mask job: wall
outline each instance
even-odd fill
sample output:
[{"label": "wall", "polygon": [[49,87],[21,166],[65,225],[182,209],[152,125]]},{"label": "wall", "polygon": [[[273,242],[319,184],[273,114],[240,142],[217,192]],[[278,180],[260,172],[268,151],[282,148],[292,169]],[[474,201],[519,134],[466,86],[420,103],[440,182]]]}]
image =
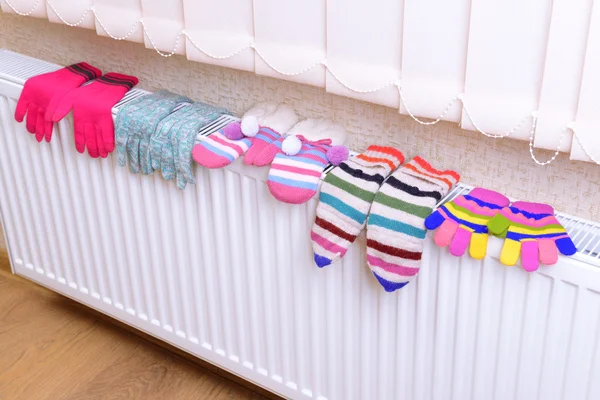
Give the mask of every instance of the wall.
[{"label": "wall", "polygon": [[[237,113],[241,113],[257,101],[283,102],[292,106],[304,117],[320,117],[329,118],[343,125],[352,133],[350,146],[355,150],[363,150],[371,143],[397,146],[407,157],[421,154],[438,168],[453,168],[460,172],[464,182],[497,190],[515,198],[552,204],[557,210],[600,221],[600,166],[586,163],[569,161],[567,154],[561,154],[555,162],[545,167],[538,166],[531,160],[526,142],[507,139],[490,139],[478,133],[459,129],[455,124],[443,122],[433,126],[423,126],[392,109],[326,93],[321,89],[225,68],[191,62],[180,56],[165,58],[137,43],[119,42],[96,35],[95,31],[69,27],[50,23],[46,20],[14,16],[0,13],[0,47],[61,64],[68,64],[84,60],[106,71],[115,71],[132,74],[140,78],[140,87],[152,90],[163,88],[186,95],[194,99],[224,106]],[[552,152],[536,151],[539,159],[544,160],[551,156]]]}]

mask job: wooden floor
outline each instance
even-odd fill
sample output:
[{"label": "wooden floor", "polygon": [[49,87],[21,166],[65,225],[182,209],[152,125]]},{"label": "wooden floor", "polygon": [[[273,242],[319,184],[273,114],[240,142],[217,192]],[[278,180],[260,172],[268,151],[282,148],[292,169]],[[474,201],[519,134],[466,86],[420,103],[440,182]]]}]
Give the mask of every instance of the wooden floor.
[{"label": "wooden floor", "polygon": [[0,400],[125,399],[167,399],[171,400],[200,399],[258,399],[263,398],[260,394],[214,373],[216,367],[203,368],[108,321],[97,313],[71,300],[11,274],[6,255],[0,251]]}]

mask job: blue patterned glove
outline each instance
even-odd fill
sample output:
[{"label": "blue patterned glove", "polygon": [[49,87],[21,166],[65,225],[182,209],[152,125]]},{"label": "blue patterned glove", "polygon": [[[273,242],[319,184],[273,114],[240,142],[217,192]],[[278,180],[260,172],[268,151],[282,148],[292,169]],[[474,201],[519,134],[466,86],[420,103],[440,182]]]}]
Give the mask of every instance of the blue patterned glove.
[{"label": "blue patterned glove", "polygon": [[140,122],[132,116],[139,110],[152,103],[151,97],[149,94],[135,99],[128,103],[120,109],[116,117],[115,124],[115,137],[117,158],[118,164],[125,167],[126,161],[126,146],[130,133],[137,131],[138,128],[135,123]]},{"label": "blue patterned glove", "polygon": [[167,91],[159,91],[155,93],[144,97],[144,100],[127,107],[126,113],[123,118],[124,123],[119,138],[118,151],[120,164],[124,166],[125,158],[123,147],[125,147],[130,169],[132,173],[138,173],[141,169],[144,174],[148,174],[152,172],[149,150],[149,142],[152,134],[161,120],[167,116],[180,104],[186,102],[191,102],[191,100],[183,96],[176,95]]}]

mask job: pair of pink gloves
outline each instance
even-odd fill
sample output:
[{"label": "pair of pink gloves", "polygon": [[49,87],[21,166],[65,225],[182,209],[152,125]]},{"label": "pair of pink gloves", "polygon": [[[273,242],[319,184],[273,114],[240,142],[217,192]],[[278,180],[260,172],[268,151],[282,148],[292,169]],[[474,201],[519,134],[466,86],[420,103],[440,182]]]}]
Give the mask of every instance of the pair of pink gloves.
[{"label": "pair of pink gloves", "polygon": [[[15,111],[15,119],[21,123],[27,114],[26,127],[29,133],[34,134],[38,142],[51,140],[54,122],[58,122],[73,109],[74,115],[74,132],[76,148],[80,154],[87,148],[89,156],[106,158],[115,148],[114,129],[111,110],[139,80],[135,77],[111,72],[103,75],[100,70],[86,63],[82,62],[53,72],[39,75],[31,78],[26,81]],[[82,86],[85,82],[94,80],[91,84]]]}]

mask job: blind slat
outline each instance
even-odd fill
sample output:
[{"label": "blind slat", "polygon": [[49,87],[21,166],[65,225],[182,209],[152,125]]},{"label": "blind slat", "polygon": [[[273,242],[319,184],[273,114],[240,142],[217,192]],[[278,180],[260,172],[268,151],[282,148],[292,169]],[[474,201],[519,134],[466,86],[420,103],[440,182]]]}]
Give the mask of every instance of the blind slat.
[{"label": "blind slat", "polygon": [[[434,0],[421,0],[417,1],[407,1],[405,5],[402,64],[402,87],[407,106],[412,113],[422,117],[437,118],[456,94],[463,93],[466,62],[470,4],[469,0],[444,1]],[[461,114],[460,102],[456,101],[444,119],[459,122]],[[406,114],[406,108],[401,104],[401,112]]]},{"label": "blind slat", "polygon": [[190,40],[186,40],[186,55],[189,60],[218,65],[244,70],[254,71],[254,49],[246,47],[254,41],[252,0],[183,0],[186,31],[196,45],[211,55],[218,57],[227,57],[235,53],[232,57],[220,59],[211,57],[196,48]]},{"label": "blind slat", "polygon": [[[82,17],[94,4],[94,0],[79,0],[75,2],[71,0],[52,0],[51,4],[54,8],[67,23],[73,24],[77,23],[81,20],[80,27],[90,29],[95,29],[95,19],[93,11],[88,11],[82,21]],[[62,24],[63,22],[49,5],[47,9],[48,18],[50,22]]]},{"label": "blind slat", "polygon": [[[398,108],[399,104],[399,94],[394,86],[368,94],[361,94],[347,88],[343,84],[357,90],[370,90],[400,79],[402,51],[402,30],[404,2],[400,0],[375,0],[367,2],[362,0],[328,0],[327,5],[327,55],[329,70],[326,79],[326,90],[333,93]],[[340,83],[333,74],[337,75],[344,84]]]},{"label": "blind slat", "polygon": [[127,35],[126,40],[141,43],[143,43],[143,29],[140,23],[135,23],[142,18],[142,12],[140,0],[95,0],[95,6],[96,14],[106,28],[106,31],[99,23],[95,25],[97,33],[102,36],[112,36],[121,38]]},{"label": "blind slat", "polygon": [[562,151],[569,151],[571,146],[572,132],[564,128],[568,123],[574,120],[577,108],[585,54],[585,47],[588,31],[592,0],[554,0],[548,42],[539,107],[539,115],[534,143],[535,147],[556,150],[560,143]]},{"label": "blind slat", "polygon": [[[321,0],[310,0],[287,2],[276,0],[254,0],[254,26],[256,47],[270,64],[281,71],[289,73],[295,73],[325,59],[326,53],[326,3]],[[318,86],[325,87],[325,68],[321,64],[304,73],[292,76],[278,73],[265,62],[261,57],[257,56],[255,60],[256,64],[256,73]]]},{"label": "blind slat", "polygon": [[148,35],[144,35],[144,43],[147,48],[154,48],[148,37],[149,34],[157,49],[163,52],[171,53],[177,44],[176,54],[185,54],[185,37],[180,37],[177,43],[177,36],[184,28],[183,3],[181,0],[175,1],[153,0],[142,0],[142,14]]},{"label": "blind slat", "polygon": [[[10,0],[11,4],[17,12],[22,14],[29,13],[33,8],[33,12],[28,16],[39,18],[47,18],[47,9],[46,4],[44,0]],[[0,1],[0,9],[6,13],[15,14],[15,11],[8,5],[6,1]]]},{"label": "blind slat", "polygon": [[[494,134],[503,134],[525,121],[521,129],[514,132],[510,137],[527,140],[529,136],[530,119],[525,120],[538,105],[547,39],[551,3],[546,0],[506,0],[502,1],[490,0],[472,0],[471,11],[465,89],[465,103],[476,124],[485,131]],[[475,129],[463,109],[461,126],[466,129]]]},{"label": "blind slat", "polygon": [[585,161],[591,161],[586,152],[596,160],[600,161],[600,114],[598,110],[600,102],[600,6],[596,1],[591,14],[589,32],[587,42],[587,50],[585,56],[582,80],[576,117],[575,118],[576,132],[582,145],[577,140],[573,140],[571,151],[571,159]]}]

